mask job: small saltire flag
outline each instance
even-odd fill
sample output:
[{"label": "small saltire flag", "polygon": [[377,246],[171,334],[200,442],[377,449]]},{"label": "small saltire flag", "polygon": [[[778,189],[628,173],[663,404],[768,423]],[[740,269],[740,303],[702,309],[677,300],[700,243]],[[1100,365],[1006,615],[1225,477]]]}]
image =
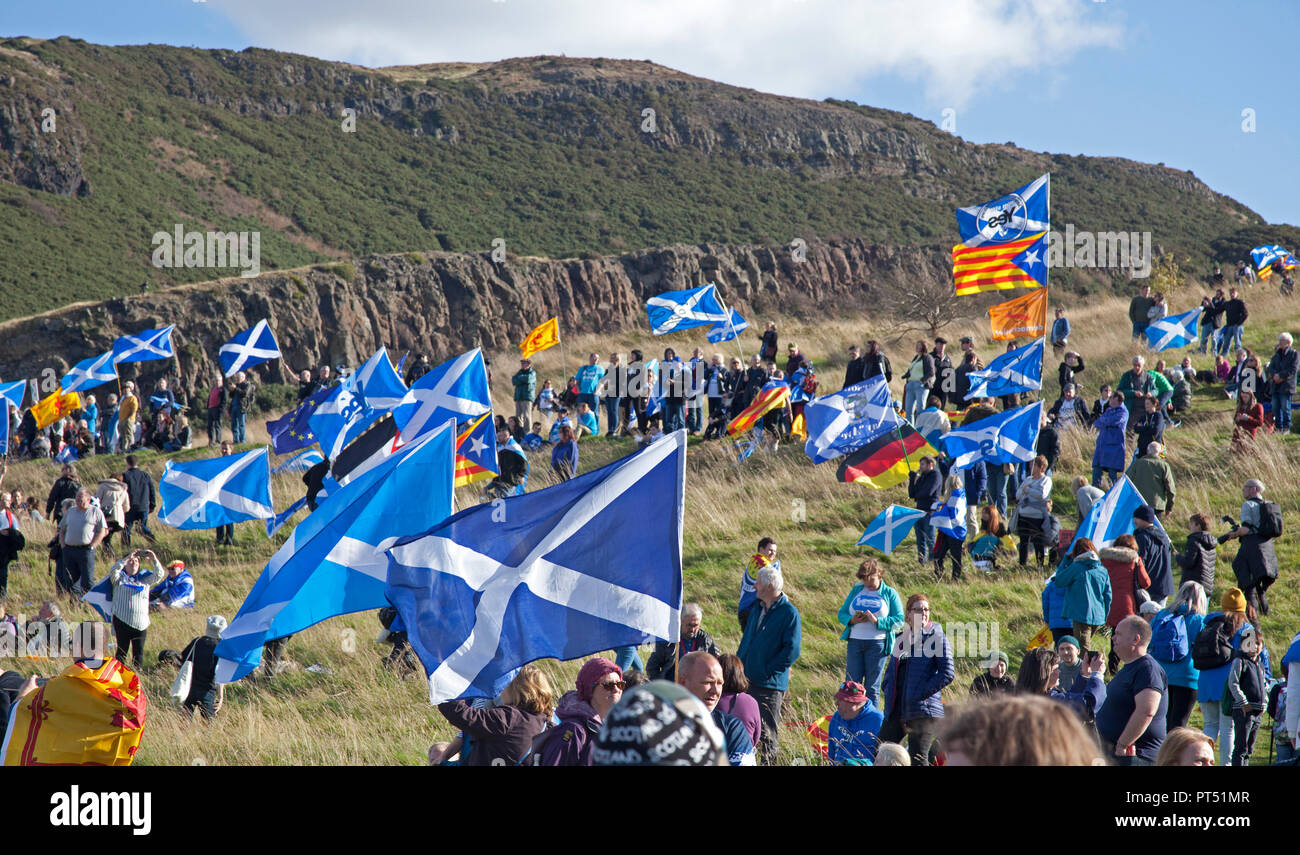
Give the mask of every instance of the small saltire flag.
[{"label": "small saltire flag", "polygon": [[315,443],[316,439],[310,428],[310,418],[317,408],[332,392],[332,387],[320,390],[298,403],[293,410],[278,419],[266,422],[266,428],[272,440],[273,449],[276,454],[285,454],[305,448]]},{"label": "small saltire flag", "polygon": [[455,470],[455,486],[459,487],[495,476],[500,474],[496,453],[497,441],[495,427],[490,410],[467,426],[457,438],[457,448]]},{"label": "small saltire flag", "polygon": [[924,456],[936,456],[937,452],[926,440],[905,421],[900,421],[894,431],[881,433],[841,459],[837,472],[838,480],[848,483],[858,483],[877,489],[886,489],[906,481],[909,471],[919,469],[919,459]]},{"label": "small saltire flag", "polygon": [[554,317],[532,330],[520,345],[521,351],[521,358],[528,358],[537,353],[559,343],[558,317]]},{"label": "small saltire flag", "polygon": [[1044,287],[1033,290],[1022,296],[989,307],[988,311],[994,340],[1013,340],[1019,338],[1039,338],[1045,336],[1047,324],[1048,289]]},{"label": "small saltire flag", "polygon": [[42,429],[77,410],[81,407],[81,401],[79,395],[75,392],[66,392],[55,391],[32,406],[31,411],[33,416],[36,420],[37,428]]},{"label": "small saltire flag", "polygon": [[83,360],[69,370],[68,374],[61,378],[60,387],[65,392],[76,392],[95,388],[116,379],[118,375],[112,359],[114,353],[110,351],[100,355]]},{"label": "small saltire flag", "polygon": [[[141,742],[147,711],[146,695],[138,675],[115,659],[107,659],[94,669],[85,662],[75,662],[56,677],[14,702],[1,751],[6,766],[130,766]],[[82,809],[74,804],[68,810],[75,811]]]},{"label": "small saltire flag", "polygon": [[491,409],[486,370],[480,349],[475,348],[429,370],[413,384],[400,403],[392,412],[402,442],[410,442],[431,430],[437,429],[448,419],[462,422],[486,413]]},{"label": "small saltire flag", "polygon": [[316,437],[325,456],[332,461],[337,457],[344,447],[357,437],[382,414],[366,406],[355,385],[355,376],[344,378],[316,408],[308,420],[312,434]]},{"label": "small saltire flag", "polygon": [[730,341],[736,338],[740,332],[748,329],[748,323],[735,309],[731,307],[729,321],[716,323],[707,334],[707,341],[715,344]]},{"label": "small saltire flag", "polygon": [[111,576],[106,575],[88,591],[82,597],[82,601],[97,611],[106,622],[112,622],[112,593]]},{"label": "small saltire flag", "polygon": [[790,400],[790,387],[782,380],[776,379],[769,381],[760,389],[753,402],[730,421],[727,427],[727,433],[734,438],[739,436],[750,430],[769,411],[787,406]]},{"label": "small saltire flag", "polygon": [[1042,415],[1043,403],[1039,402],[984,418],[971,425],[953,429],[944,438],[945,451],[952,460],[952,467],[958,469],[968,468],[978,462],[1006,463],[1032,460],[1036,455],[1036,447]]},{"label": "small saltire flag", "polygon": [[1050,176],[1044,175],[1016,191],[983,204],[957,209],[956,214],[961,242],[953,248],[953,271],[957,296],[989,290],[1001,290],[1019,287],[1036,287],[1047,284],[1047,234],[1049,230]]},{"label": "small saltire flag", "polygon": [[296,526],[266,566],[216,648],[218,682],[225,683],[243,678],[260,663],[262,645],[271,640],[293,634],[333,616],[386,606],[387,559],[383,551],[401,537],[424,531],[447,517],[451,510],[454,455],[454,423],[446,422],[417,441],[407,444],[380,466],[340,488],[332,489],[317,509]]},{"label": "small saltire flag", "polygon": [[287,472],[304,472],[324,460],[323,455],[315,449],[308,449],[299,453],[272,469],[272,474],[279,474]]},{"label": "small saltire flag", "polygon": [[391,363],[385,346],[381,346],[357,371],[353,376],[354,381],[366,406],[380,413],[388,412],[399,404],[409,390]]},{"label": "small saltire flag", "polygon": [[935,529],[946,533],[953,538],[960,541],[964,541],[967,533],[966,521],[967,513],[967,501],[964,488],[957,486],[943,503],[936,505],[931,518],[931,523]]},{"label": "small saltire flag", "polygon": [[967,399],[1003,396],[1018,392],[1040,390],[1042,386],[1042,370],[1045,339],[1041,339],[1007,352],[996,358],[985,369],[969,372],[970,389]]},{"label": "small saltire flag", "polygon": [[903,422],[894,409],[888,386],[883,375],[878,375],[831,394],[814,398],[804,409],[808,435],[804,451],[815,464],[827,461],[852,452],[884,433],[892,432]]},{"label": "small saltire flag", "polygon": [[1151,349],[1157,351],[1189,346],[1196,343],[1198,336],[1198,323],[1203,308],[1199,306],[1191,310],[1177,315],[1167,316],[1149,324],[1145,334]]},{"label": "small saltire flag", "polygon": [[250,452],[183,462],[168,460],[159,483],[160,510],[159,521],[178,529],[205,529],[255,519],[267,519],[275,516],[270,493],[268,453],[265,447]]},{"label": "small saltire flag", "polygon": [[24,380],[19,380],[8,383],[0,384],[0,398],[12,405],[21,409],[24,400],[28,382]]},{"label": "small saltire flag", "polygon": [[268,538],[273,537],[275,533],[287,523],[290,518],[306,505],[307,501],[306,496],[302,496],[283,511],[266,520],[266,530]]},{"label": "small saltire flag", "polygon": [[128,362],[146,361],[171,358],[175,355],[170,337],[176,325],[169,325],[160,329],[146,330],[136,334],[119,337],[114,341],[113,352],[113,364]]},{"label": "small saltire flag", "polygon": [[879,513],[865,529],[856,544],[870,546],[888,555],[902,542],[913,529],[917,521],[925,516],[925,512],[894,504],[891,504]]},{"label": "small saltire flag", "polygon": [[[1095,501],[1075,533],[1071,546],[1079,539],[1085,537],[1091,540],[1098,550],[1113,545],[1114,540],[1124,534],[1130,534],[1134,531],[1133,514],[1138,508],[1146,504],[1140,493],[1125,474],[1114,483],[1101,499]],[[1163,528],[1157,518],[1155,525]]]},{"label": "small saltire flag", "polygon": [[610,648],[678,638],[682,597],[682,532],[686,431],[677,431],[626,457],[548,489],[504,499],[503,515],[490,503],[467,509],[418,536],[402,539],[389,549],[387,598],[397,609],[429,677],[431,702],[490,696],[500,675],[546,656],[566,661]]},{"label": "small saltire flag", "polygon": [[1294,255],[1277,244],[1269,246],[1260,246],[1251,250],[1252,259],[1255,264],[1260,279],[1267,279],[1272,273],[1275,267],[1279,262],[1284,269],[1293,269],[1299,265]]},{"label": "small saltire flag", "polygon": [[238,333],[220,348],[218,357],[227,378],[240,371],[282,356],[267,319],[262,319],[250,329]]},{"label": "small saltire flag", "polygon": [[727,323],[730,319],[730,313],[721,305],[714,283],[700,288],[665,292],[650,298],[646,304],[649,321],[654,335],[661,335],[694,327]]}]

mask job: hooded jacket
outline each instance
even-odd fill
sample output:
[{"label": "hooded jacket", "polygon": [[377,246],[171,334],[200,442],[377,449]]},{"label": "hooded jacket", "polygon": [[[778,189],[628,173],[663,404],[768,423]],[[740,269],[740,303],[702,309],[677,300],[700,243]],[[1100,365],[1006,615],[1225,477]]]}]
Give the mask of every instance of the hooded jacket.
[{"label": "hooded jacket", "polygon": [[1106,407],[1094,422],[1098,434],[1092,464],[1103,469],[1122,470],[1126,467],[1125,430],[1128,420],[1128,411],[1124,406]]},{"label": "hooded jacket", "polygon": [[128,490],[124,482],[111,478],[99,481],[96,490],[96,495],[107,522],[116,523],[118,527],[125,527],[124,517],[129,504]]},{"label": "hooded jacket", "polygon": [[1123,618],[1137,613],[1138,605],[1137,589],[1147,590],[1150,586],[1151,581],[1137,552],[1131,548],[1120,546],[1112,546],[1101,549],[1099,554],[1102,563],[1108,573],[1112,594],[1111,604],[1106,622],[1113,630]]},{"label": "hooded jacket", "polygon": [[1213,591],[1215,578],[1217,556],[1216,549],[1218,541],[1210,532],[1200,531],[1189,534],[1183,553],[1175,556],[1178,564],[1182,570],[1180,584],[1190,581],[1199,582],[1208,594]]},{"label": "hooded jacket", "polygon": [[1068,559],[1055,574],[1055,585],[1065,588],[1065,605],[1062,611],[1063,618],[1091,626],[1099,626],[1105,624],[1111,605],[1112,593],[1109,575],[1096,553],[1089,552],[1072,559]]},{"label": "hooded jacket", "polygon": [[589,703],[582,700],[576,691],[571,690],[563,695],[557,704],[556,717],[560,720],[560,724],[541,733],[533,745],[532,765],[549,766],[591,766],[591,750],[602,723],[600,717]]},{"label": "hooded jacket", "polygon": [[464,765],[473,766],[516,765],[530,750],[534,740],[547,726],[549,718],[513,705],[494,706],[486,709],[473,708],[466,700],[441,703],[437,708],[449,722],[465,732],[471,739],[471,751]]},{"label": "hooded jacket", "polygon": [[1161,601],[1174,593],[1172,570],[1172,546],[1168,536],[1158,525],[1151,525],[1144,528],[1135,527],[1134,536],[1138,545],[1138,553],[1141,557],[1151,583],[1147,590],[1152,600]]}]

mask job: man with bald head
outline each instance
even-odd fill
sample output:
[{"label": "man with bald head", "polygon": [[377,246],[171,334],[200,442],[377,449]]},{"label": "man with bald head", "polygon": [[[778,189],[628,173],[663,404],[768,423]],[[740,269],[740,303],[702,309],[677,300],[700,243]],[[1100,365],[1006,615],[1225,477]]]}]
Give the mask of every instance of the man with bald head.
[{"label": "man with bald head", "polygon": [[724,735],[727,757],[731,766],[756,766],[755,748],[744,725],[738,717],[716,708],[721,697],[724,679],[721,665],[718,659],[708,652],[696,651],[685,655],[680,661],[679,674],[679,683],[698,698],[709,711],[715,724]]}]

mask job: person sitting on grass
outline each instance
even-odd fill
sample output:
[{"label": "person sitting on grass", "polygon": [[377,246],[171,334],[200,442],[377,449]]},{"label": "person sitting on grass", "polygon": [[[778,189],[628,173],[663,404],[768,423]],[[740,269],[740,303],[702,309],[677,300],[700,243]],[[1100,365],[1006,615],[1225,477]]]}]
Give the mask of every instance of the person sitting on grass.
[{"label": "person sitting on grass", "polygon": [[595,435],[599,435],[599,429],[597,419],[586,402],[581,402],[577,405],[578,417],[578,434],[579,438]]},{"label": "person sitting on grass", "polygon": [[878,734],[883,721],[883,715],[870,701],[863,686],[853,681],[844,681],[835,694],[837,708],[828,725],[828,758],[834,766],[868,766],[873,764],[877,747],[879,743]]},{"label": "person sitting on grass", "polygon": [[977,676],[971,685],[970,692],[971,697],[989,696],[998,693],[1012,693],[1015,689],[1015,683],[1007,674],[1009,659],[1006,653],[1001,651],[992,651],[986,664],[986,671]]},{"label": "person sitting on grass", "polygon": [[559,432],[559,439],[552,451],[552,469],[561,481],[567,481],[577,475],[579,463],[579,452],[573,429],[570,425],[563,425]]},{"label": "person sitting on grass", "polygon": [[151,589],[149,597],[149,608],[154,611],[170,608],[194,608],[196,604],[193,580],[183,561],[177,560],[168,565],[166,579]]}]

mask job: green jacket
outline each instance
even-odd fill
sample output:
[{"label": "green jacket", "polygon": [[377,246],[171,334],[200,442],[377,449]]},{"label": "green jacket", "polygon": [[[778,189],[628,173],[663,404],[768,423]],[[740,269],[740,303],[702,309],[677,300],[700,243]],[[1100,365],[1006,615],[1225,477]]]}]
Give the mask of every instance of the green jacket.
[{"label": "green jacket", "polygon": [[1129,467],[1127,476],[1145,501],[1156,511],[1164,511],[1173,505],[1176,493],[1174,480],[1171,467],[1165,459],[1148,455],[1143,455]]},{"label": "green jacket", "polygon": [[532,402],[536,396],[536,371],[531,368],[525,371],[521,369],[512,376],[512,381],[514,389],[513,400],[518,401],[525,401]]},{"label": "green jacket", "polygon": [[[886,635],[886,651],[892,650],[892,636],[901,630],[904,624],[903,604],[896,590],[882,582],[880,592],[888,607],[888,616],[880,620],[877,625]],[[838,613],[839,622],[845,626],[840,640],[848,640],[850,636],[852,612],[850,606],[855,597],[864,589],[865,585],[859,581],[850,592]]]}]

